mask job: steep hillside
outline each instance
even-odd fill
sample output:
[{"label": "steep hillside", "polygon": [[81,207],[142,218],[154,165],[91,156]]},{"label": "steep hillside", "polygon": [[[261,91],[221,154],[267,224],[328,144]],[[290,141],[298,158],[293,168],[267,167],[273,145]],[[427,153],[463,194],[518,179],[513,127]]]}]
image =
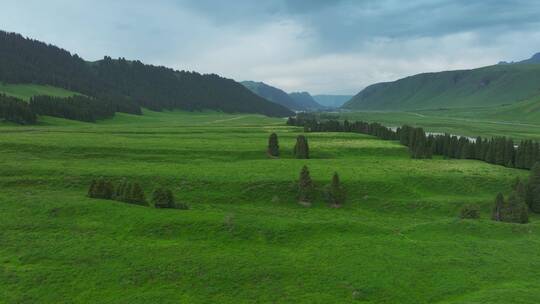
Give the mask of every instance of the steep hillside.
[{"label": "steep hillside", "polygon": [[299,104],[287,94],[287,93],[280,89],[266,84],[262,82],[244,81],[240,83],[257,95],[275,103],[279,104],[286,107],[291,110],[297,111],[306,110],[306,109],[303,105]]},{"label": "steep hillside", "polygon": [[325,107],[316,102],[311,95],[307,92],[293,92],[288,95],[299,104],[309,110],[315,110],[324,109]]},{"label": "steep hillside", "polygon": [[329,107],[336,107],[334,108],[340,107],[346,102],[350,100],[353,96],[351,95],[314,95],[312,96],[315,101],[321,105]]},{"label": "steep hillside", "polygon": [[88,96],[117,102],[134,104],[155,110],[172,109],[197,110],[209,109],[230,112],[258,113],[273,116],[286,116],[293,113],[288,109],[257,96],[235,81],[212,74],[207,75],[194,72],[178,71],[168,68],[148,65],[138,61],[129,61],[122,58],[115,60],[107,56],[102,60],[90,63],[67,51],[45,43],[25,38],[17,34],[0,31],[0,82],[12,84],[25,84],[29,83],[54,86],[82,93]]},{"label": "steep hillside", "polygon": [[506,65],[497,65],[471,70],[448,71],[435,73],[426,73],[408,77],[392,82],[380,83],[369,86],[355,96],[342,107],[347,109],[368,110],[387,110],[391,111],[448,108],[473,107],[483,107],[510,104],[529,99],[540,94],[540,65],[534,64],[510,64]]}]

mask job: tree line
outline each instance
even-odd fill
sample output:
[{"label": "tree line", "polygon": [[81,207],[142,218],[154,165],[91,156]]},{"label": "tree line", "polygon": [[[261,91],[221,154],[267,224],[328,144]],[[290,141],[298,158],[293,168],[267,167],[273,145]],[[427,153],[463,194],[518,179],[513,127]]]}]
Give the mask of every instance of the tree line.
[{"label": "tree line", "polygon": [[530,140],[523,140],[517,145],[511,138],[503,137],[497,137],[489,139],[480,137],[473,139],[446,134],[435,135],[431,134],[427,135],[422,128],[405,125],[396,129],[389,128],[377,123],[369,123],[361,121],[350,122],[346,120],[342,122],[334,119],[322,121],[317,120],[313,114],[300,114],[295,117],[290,117],[287,121],[288,125],[303,127],[305,132],[351,132],[367,134],[386,140],[398,140],[403,145],[408,146],[411,158],[430,158],[434,155],[439,155],[447,158],[464,159],[474,159],[513,168],[526,169],[531,169],[536,162],[540,161],[540,143]]},{"label": "tree line", "polygon": [[100,178],[92,181],[89,187],[87,196],[91,198],[110,200],[114,200],[122,202],[144,206],[148,206],[152,205],[156,208],[165,208],[188,209],[188,205],[176,201],[171,190],[163,187],[159,187],[153,191],[150,202],[147,201],[144,191],[140,184],[136,182],[131,182],[125,179],[116,184],[110,180]]},{"label": "tree line", "polygon": [[34,111],[30,108],[29,104],[23,101],[16,98],[0,94],[0,120],[4,120],[18,124],[23,124],[23,125],[36,123],[37,117]]},{"label": "tree line", "polygon": [[[280,105],[267,101],[233,80],[224,78],[214,74],[201,74],[194,72],[175,70],[161,66],[146,65],[137,60],[131,61],[121,58],[116,59],[106,56],[101,60],[89,63],[77,55],[52,45],[26,38],[18,34],[0,31],[0,81],[13,84],[28,83],[52,85],[74,91],[97,100],[114,101],[117,112],[140,113],[140,106],[157,111],[174,109],[193,110],[211,109],[226,112],[258,113],[273,116],[284,117],[293,114],[290,110]],[[102,102],[101,106],[108,106]]]},{"label": "tree line", "polygon": [[36,96],[31,98],[29,102],[17,98],[4,95],[0,95],[0,119],[19,124],[33,124],[37,122],[37,115],[45,115],[87,122],[94,122],[97,120],[113,117],[116,112],[122,112],[140,115],[141,113],[140,107],[129,103],[119,103],[117,99],[113,100],[87,97],[88,96],[77,95],[70,97]]}]

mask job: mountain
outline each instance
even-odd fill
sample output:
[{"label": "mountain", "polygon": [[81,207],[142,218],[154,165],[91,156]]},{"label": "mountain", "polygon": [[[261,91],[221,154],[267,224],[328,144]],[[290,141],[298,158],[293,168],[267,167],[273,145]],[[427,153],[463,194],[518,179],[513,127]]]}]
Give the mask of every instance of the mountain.
[{"label": "mountain", "polygon": [[105,56],[103,60],[89,62],[58,47],[38,41],[26,38],[18,34],[0,31],[0,82],[12,84],[22,84],[27,83],[49,85],[77,92],[96,99],[105,100],[119,111],[133,112],[135,107],[144,107],[158,111],[166,109],[199,110],[207,109],[228,112],[258,113],[266,115],[283,117],[294,114],[289,109],[269,101],[253,93],[236,81],[213,74],[200,74],[195,72],[179,71],[164,67],[145,64],[139,61],[130,61],[123,58],[115,59]]},{"label": "mountain", "polygon": [[306,107],[298,103],[285,92],[280,89],[266,84],[262,82],[244,81],[240,83],[257,95],[262,97],[268,100],[286,107],[291,110],[296,111],[301,111],[306,110]]},{"label": "mountain", "polygon": [[394,111],[428,109],[478,107],[485,107],[516,103],[540,95],[540,64],[500,64],[492,66],[469,70],[448,71],[435,73],[425,73],[400,79],[396,81],[375,84],[367,87],[355,96],[351,100],[344,104],[343,108],[361,110],[379,110]]},{"label": "mountain", "polygon": [[540,53],[537,53],[530,58],[519,62],[519,63],[524,64],[540,64]]},{"label": "mountain", "polygon": [[293,93],[289,93],[289,95],[295,102],[303,107],[308,110],[317,110],[324,109],[325,107],[316,102],[311,95],[307,92],[291,92]]},{"label": "mountain", "polygon": [[350,100],[353,96],[351,95],[315,95],[313,96],[312,96],[315,101],[321,105],[328,107],[337,108],[341,107],[344,103]]},{"label": "mountain", "polygon": [[510,62],[502,61],[498,63],[500,64],[540,64],[540,53],[535,53],[531,58],[516,62]]}]

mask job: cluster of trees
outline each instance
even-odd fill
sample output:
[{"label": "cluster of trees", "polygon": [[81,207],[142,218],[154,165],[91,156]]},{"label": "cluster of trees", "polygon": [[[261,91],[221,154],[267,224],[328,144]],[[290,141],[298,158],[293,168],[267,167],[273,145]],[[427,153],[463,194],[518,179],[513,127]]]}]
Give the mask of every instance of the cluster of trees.
[{"label": "cluster of trees", "polygon": [[[139,183],[128,181],[124,179],[120,183],[116,185],[112,182],[103,178],[92,181],[88,191],[88,197],[101,199],[114,200],[131,204],[135,204],[145,206],[149,205],[143,189]],[[171,190],[160,187],[153,191],[151,200],[151,204],[156,208],[165,208],[188,209],[186,204],[175,202],[174,196]]]},{"label": "cluster of trees", "polygon": [[[298,137],[293,151],[295,158],[300,159],[309,159],[309,147],[307,139],[304,135],[299,135]],[[269,136],[268,143],[267,154],[271,157],[275,158],[280,156],[279,144],[277,134],[273,133]]]},{"label": "cluster of trees", "polygon": [[519,180],[506,201],[502,193],[498,193],[495,200],[495,205],[493,209],[492,215],[492,219],[496,221],[508,222],[513,223],[521,223],[523,224],[528,222],[528,208],[525,196],[526,194],[524,186]]},{"label": "cluster of trees", "polygon": [[[310,206],[313,201],[315,189],[313,181],[312,181],[308,167],[304,165],[301,170],[298,182],[298,197],[299,203],[306,206]],[[345,202],[346,198],[346,192],[340,181],[338,173],[334,173],[331,183],[325,187],[324,192],[326,200],[330,207],[338,208],[342,206]]]},{"label": "cluster of trees", "polygon": [[237,82],[213,74],[205,75],[194,72],[179,71],[161,66],[146,65],[139,61],[129,61],[123,58],[116,59],[106,56],[101,60],[94,62],[87,62],[78,56],[57,47],[34,40],[28,39],[18,34],[0,31],[0,81],[8,83],[25,83],[46,84],[75,91],[97,100],[116,101],[118,111],[140,112],[140,106],[155,110],[176,109],[193,110],[212,109],[227,112],[261,113],[270,116],[284,117],[293,114],[290,110],[280,105],[268,101],[253,93]]},{"label": "cluster of trees", "polygon": [[16,98],[0,94],[0,120],[4,120],[15,123],[20,124],[33,124],[36,122],[37,118],[36,114],[32,110],[28,104]]},{"label": "cluster of trees", "polygon": [[302,126],[306,132],[354,132],[372,135],[385,140],[398,140],[403,145],[408,146],[411,157],[416,158],[430,158],[434,155],[440,155],[448,158],[481,160],[490,163],[514,168],[531,169],[534,164],[540,160],[540,143],[529,140],[523,140],[517,146],[511,138],[499,137],[488,139],[480,137],[473,139],[446,134],[442,135],[426,134],[423,129],[405,125],[394,130],[377,123],[369,123],[361,121],[351,122],[345,120],[343,123],[334,119],[318,121],[313,114],[300,114],[295,117],[289,117],[286,124],[296,126]]},{"label": "cluster of trees", "polygon": [[287,125],[304,127],[304,132],[351,132],[367,134],[378,137],[385,140],[395,140],[399,139],[398,134],[390,128],[388,128],[378,123],[369,123],[361,121],[351,122],[345,120],[342,124],[339,120],[333,119],[318,121],[314,115],[307,113],[300,113],[295,117],[289,117],[287,121]]},{"label": "cluster of trees", "polygon": [[[97,99],[79,95],[77,95],[72,97],[64,98],[49,96],[36,96],[30,99],[30,107],[37,115],[45,115],[81,121],[94,122],[99,119],[101,119],[113,117],[117,109],[116,105],[112,102],[101,99]],[[140,108],[136,107],[133,114],[140,114]]]},{"label": "cluster of trees", "polygon": [[527,183],[523,182],[518,178],[513,185],[511,193],[506,200],[501,192],[497,194],[492,214],[492,219],[498,221],[516,223],[527,223],[529,220],[528,212],[540,213],[540,163],[536,163],[531,170],[529,179]]}]

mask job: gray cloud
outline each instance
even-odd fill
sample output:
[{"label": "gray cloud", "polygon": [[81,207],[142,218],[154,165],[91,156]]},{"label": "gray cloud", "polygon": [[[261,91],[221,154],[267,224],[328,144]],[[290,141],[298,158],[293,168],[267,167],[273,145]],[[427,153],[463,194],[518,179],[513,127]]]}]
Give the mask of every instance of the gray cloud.
[{"label": "gray cloud", "polygon": [[532,0],[486,0],[482,1],[448,0],[414,0],[409,1],[387,0],[343,0],[339,1],[319,0],[303,1],[291,0],[255,1],[248,0],[222,1],[215,0],[107,1],[30,0],[24,1],[6,0],[0,11],[0,28],[52,43],[76,53],[89,60],[95,60],[107,55],[137,59],[147,62],[203,72],[213,72],[239,80],[253,80],[264,81],[287,90],[306,90],[316,93],[354,93],[373,82],[388,81],[419,72],[463,68],[471,68],[494,63],[500,60],[518,60],[527,57],[540,50],[540,29],[537,17],[540,13],[540,2]]}]

